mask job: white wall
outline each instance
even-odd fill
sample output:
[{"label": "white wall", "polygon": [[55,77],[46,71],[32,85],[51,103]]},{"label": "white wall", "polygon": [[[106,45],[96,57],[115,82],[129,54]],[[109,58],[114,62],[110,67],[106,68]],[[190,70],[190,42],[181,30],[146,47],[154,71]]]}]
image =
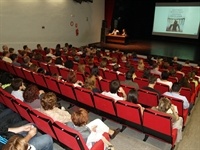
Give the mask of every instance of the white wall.
[{"label": "white wall", "polygon": [[[0,0],[0,46],[2,47],[3,44],[7,44],[9,48],[12,47],[17,50],[22,49],[23,45],[28,45],[28,47],[32,49],[36,48],[36,44],[40,43],[44,48],[45,46],[54,48],[56,44],[60,43],[62,47],[66,42],[73,45],[77,47],[100,41],[101,28],[102,20],[104,20],[104,14],[105,0],[93,0],[93,3],[83,2],[80,4],[71,0]],[[79,34],[80,35],[76,36],[75,31],[76,30],[75,23],[78,23]],[[70,21],[74,21],[74,25],[70,26]],[[45,26],[45,29],[42,29],[42,26]],[[3,50],[0,48],[1,52]]]}]

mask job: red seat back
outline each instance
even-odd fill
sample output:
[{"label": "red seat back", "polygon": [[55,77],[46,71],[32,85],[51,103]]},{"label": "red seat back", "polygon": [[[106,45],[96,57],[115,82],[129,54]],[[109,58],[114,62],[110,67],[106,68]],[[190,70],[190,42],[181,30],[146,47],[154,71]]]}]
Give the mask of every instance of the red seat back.
[{"label": "red seat back", "polygon": [[45,76],[44,78],[46,82],[48,89],[50,89],[50,90],[60,94],[60,90],[58,85],[58,81],[54,78],[49,76]]},{"label": "red seat back", "polygon": [[24,73],[26,80],[27,80],[33,83],[36,83],[36,81],[35,81],[31,71],[24,68],[22,68],[22,70]]},{"label": "red seat back", "polygon": [[23,71],[22,72],[22,68],[17,66],[13,66],[13,67],[15,71],[17,76],[21,78],[26,79]]},{"label": "red seat back", "polygon": [[37,84],[45,88],[47,88],[47,85],[44,78],[44,75],[39,73],[33,72],[32,73],[33,77],[36,82],[36,84]]},{"label": "red seat back", "polygon": [[149,109],[145,109],[143,115],[143,121],[144,133],[148,135],[153,136],[160,139],[172,144],[172,146],[174,146],[177,135],[177,129],[173,130],[172,127],[172,120],[170,116],[164,113]]},{"label": "red seat back", "polygon": [[111,80],[118,79],[118,74],[114,71],[109,70],[105,70],[104,73],[105,79]]},{"label": "red seat back", "polygon": [[108,91],[106,92],[110,91],[109,85],[110,85],[111,80],[103,79],[100,80],[101,91]]},{"label": "red seat back", "polygon": [[162,94],[166,92],[169,92],[169,86],[165,84],[156,82],[155,87],[154,88],[160,92]]},{"label": "red seat back", "polygon": [[148,79],[137,77],[134,79],[134,82],[136,82],[140,88],[147,86],[148,86]]},{"label": "red seat back", "polygon": [[147,90],[141,89],[139,89],[138,92],[138,103],[139,103],[148,107],[158,106],[159,97],[158,93],[152,92]]},{"label": "red seat back", "polygon": [[122,123],[134,128],[140,131],[142,131],[142,117],[141,113],[140,108],[137,104],[134,104],[130,102],[124,101],[117,101],[115,104],[116,108],[117,116],[118,117],[122,119]]},{"label": "red seat back", "polygon": [[74,92],[74,88],[73,84],[67,82],[61,81],[59,81],[58,84],[60,90],[62,95],[67,97],[73,100],[76,100],[76,97]]}]

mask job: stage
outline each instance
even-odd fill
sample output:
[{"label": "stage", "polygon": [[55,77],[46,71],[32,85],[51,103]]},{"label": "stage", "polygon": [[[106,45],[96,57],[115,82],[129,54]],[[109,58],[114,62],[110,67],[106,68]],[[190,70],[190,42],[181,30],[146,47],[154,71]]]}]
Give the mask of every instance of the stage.
[{"label": "stage", "polygon": [[196,43],[177,42],[173,41],[152,40],[129,40],[129,42],[125,44],[105,43],[106,42],[93,43],[89,45],[93,46],[103,49],[114,50],[118,49],[126,53],[136,52],[138,54],[142,55],[146,55],[150,54],[154,56],[171,57],[177,56],[180,60],[189,60],[192,62],[196,62],[200,61],[200,45]]}]

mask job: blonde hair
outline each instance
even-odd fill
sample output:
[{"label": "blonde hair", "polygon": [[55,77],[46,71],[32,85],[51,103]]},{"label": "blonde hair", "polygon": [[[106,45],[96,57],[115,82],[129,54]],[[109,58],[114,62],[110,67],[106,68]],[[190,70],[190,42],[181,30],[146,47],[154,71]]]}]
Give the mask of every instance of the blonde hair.
[{"label": "blonde hair", "polygon": [[90,75],[92,76],[87,77],[84,84],[84,88],[91,90],[95,88],[96,88],[96,77],[94,75]]},{"label": "blonde hair", "polygon": [[159,100],[158,111],[164,112],[167,112],[171,107],[171,101],[167,98],[163,97]]},{"label": "blonde hair", "polygon": [[79,64],[77,70],[79,72],[85,74],[85,64]]},{"label": "blonde hair", "polygon": [[44,110],[52,110],[56,105],[57,107],[57,98],[55,94],[56,93],[51,92],[48,92],[47,94],[46,92],[41,100],[41,105]]},{"label": "blonde hair", "polygon": [[8,141],[7,144],[2,147],[2,150],[27,150],[28,148],[28,144],[23,137],[22,137],[18,135],[16,135],[12,136]]}]

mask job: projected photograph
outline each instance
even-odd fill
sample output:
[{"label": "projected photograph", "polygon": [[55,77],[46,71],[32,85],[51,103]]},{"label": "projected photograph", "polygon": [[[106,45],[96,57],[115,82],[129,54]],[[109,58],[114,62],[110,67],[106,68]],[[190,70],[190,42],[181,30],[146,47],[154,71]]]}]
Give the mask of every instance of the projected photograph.
[{"label": "projected photograph", "polygon": [[184,25],[185,21],[185,14],[186,10],[182,9],[171,9],[168,16],[167,20],[167,24],[166,31],[179,32],[183,32]]}]

